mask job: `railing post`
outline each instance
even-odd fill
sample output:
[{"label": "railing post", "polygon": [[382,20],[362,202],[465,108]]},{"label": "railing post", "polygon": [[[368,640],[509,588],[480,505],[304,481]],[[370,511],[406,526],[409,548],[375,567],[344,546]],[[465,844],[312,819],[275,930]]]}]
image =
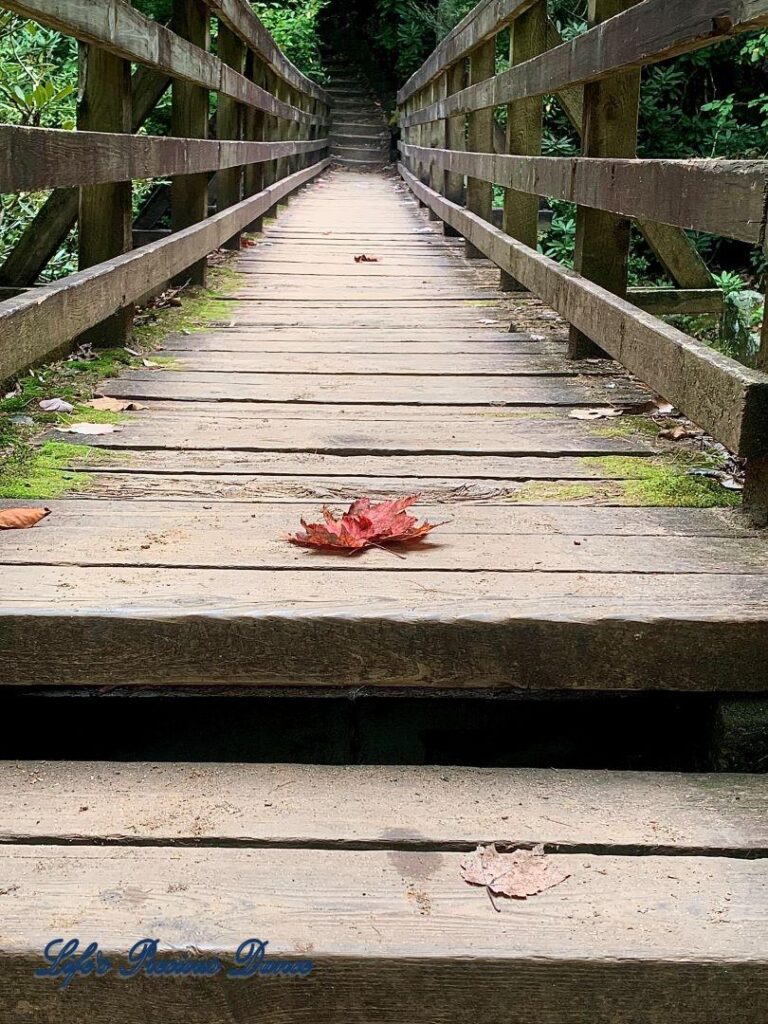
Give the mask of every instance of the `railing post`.
[{"label": "railing post", "polygon": [[[79,91],[77,117],[77,128],[84,131],[132,133],[131,87],[131,63],[93,45],[79,44]],[[82,270],[132,250],[132,184],[131,180],[81,187],[79,191],[78,236],[78,266]],[[121,346],[128,341],[133,321],[133,306],[127,306],[83,334],[80,340],[98,345]]]},{"label": "railing post", "polygon": [[[237,140],[241,138],[243,115],[243,106],[231,97],[219,94],[218,99],[216,121],[216,133],[219,140]],[[218,39],[218,57],[226,64],[242,75],[245,71],[246,45],[228,26],[219,20]],[[241,166],[220,169],[216,178],[217,208],[220,211],[239,202],[242,196],[243,170]],[[236,251],[240,248],[241,233],[237,233],[225,243],[224,248]]]},{"label": "railing post", "polygon": [[[468,115],[467,140],[468,150],[474,152],[493,152],[493,109],[473,111]],[[469,57],[469,85],[473,85],[493,77],[495,70],[495,36],[472,51]],[[490,222],[492,218],[493,187],[491,183],[468,177],[467,182],[467,209]],[[484,258],[485,254],[467,240],[466,245],[466,257],[471,258]]]},{"label": "railing post", "polygon": [[[746,464],[745,485],[743,500],[745,510],[754,524],[761,527],[768,527],[768,457],[749,459]],[[756,358],[756,368],[768,373],[768,275],[764,282],[766,290],[760,344]]]},{"label": "railing post", "polygon": [[[461,151],[466,150],[466,119],[464,115],[448,117],[445,123],[446,133],[446,149]],[[445,194],[447,199],[459,205],[464,205],[466,200],[465,180],[464,175],[453,172],[445,172]],[[449,68],[446,73],[446,95],[451,95],[464,89],[466,84],[467,68],[465,60],[460,60]],[[444,234],[449,237],[459,237],[459,232],[448,223],[444,222]]]},{"label": "railing post", "polygon": [[[543,105],[541,96],[514,101],[507,106],[506,152],[514,155],[538,156],[541,152]],[[510,65],[521,64],[546,50],[547,12],[546,0],[539,0],[532,7],[518,17],[510,26]],[[531,248],[536,249],[538,240],[538,221],[540,200],[537,195],[506,189],[504,194],[503,227],[505,232]],[[502,270],[499,284],[504,291],[525,290],[513,276]]]},{"label": "railing post", "polygon": [[[264,137],[266,119],[264,113],[256,108],[249,106],[245,108],[243,124],[243,136],[246,141],[262,141]],[[243,179],[244,196],[248,197],[258,193],[264,188],[264,162],[248,163],[244,168]],[[246,58],[246,76],[257,85],[264,86],[264,65],[260,58],[250,49]],[[262,230],[262,220],[260,216],[245,229],[250,232],[257,233]]]},{"label": "railing post", "polygon": [[[176,137],[206,138],[208,134],[209,108],[209,95],[206,89],[179,79],[173,79],[172,86],[171,134]],[[205,172],[174,177],[171,184],[171,210],[172,230],[177,231],[204,220],[208,214],[208,176]],[[173,32],[204,49],[209,49],[210,29],[208,6],[202,0],[174,0],[172,20]],[[203,258],[178,277],[197,285],[205,285],[208,262]]]},{"label": "railing post", "polygon": [[[428,148],[445,148],[446,124],[444,119],[435,119],[428,127]],[[430,160],[428,168],[428,184],[433,191],[443,194],[445,187],[445,172],[437,166]],[[432,83],[429,90],[429,102],[434,103],[446,97],[447,80],[445,74],[440,74]],[[430,208],[429,215],[431,220],[440,220],[439,215]]]},{"label": "railing post", "polygon": [[[582,157],[634,158],[636,154],[637,128],[641,71],[631,70],[584,86],[582,140]],[[574,267],[580,274],[617,295],[626,296],[630,230],[630,220],[595,208],[577,207]],[[589,0],[589,27],[606,20],[634,5],[639,0]],[[568,352],[569,358],[578,359],[605,356],[604,352],[590,338],[571,326]]]},{"label": "railing post", "polygon": [[[278,131],[279,119],[272,115],[264,115],[264,141],[273,142],[278,141]],[[263,188],[269,187],[277,181],[277,160],[273,159],[263,163]],[[276,89],[277,75],[265,64],[263,86],[272,96],[276,95]]]}]

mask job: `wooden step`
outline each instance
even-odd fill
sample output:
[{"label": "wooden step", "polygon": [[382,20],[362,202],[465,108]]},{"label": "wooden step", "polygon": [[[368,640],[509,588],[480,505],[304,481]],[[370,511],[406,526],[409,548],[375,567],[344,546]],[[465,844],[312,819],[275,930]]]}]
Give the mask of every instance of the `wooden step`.
[{"label": "wooden step", "polygon": [[[28,1024],[59,1017],[62,995],[55,979],[36,978],[45,946],[57,937],[96,941],[114,969],[97,979],[74,978],[66,993],[68,1024],[148,1024],[264,1021],[373,1024],[461,1024],[476,1019],[498,1024],[613,1024],[617,1021],[644,1024],[762,1024],[768,992],[766,780],[762,777],[439,768],[5,762],[0,765],[0,852],[3,932],[0,1007],[3,1019]],[[460,863],[478,845],[492,842],[505,850],[542,844],[551,867],[565,880],[527,899],[490,898],[462,879]],[[128,948],[143,937],[159,939],[158,959],[219,957],[226,968],[205,979],[119,978]],[[235,951],[249,937],[267,943],[266,957],[307,964],[307,977],[226,979]]]}]

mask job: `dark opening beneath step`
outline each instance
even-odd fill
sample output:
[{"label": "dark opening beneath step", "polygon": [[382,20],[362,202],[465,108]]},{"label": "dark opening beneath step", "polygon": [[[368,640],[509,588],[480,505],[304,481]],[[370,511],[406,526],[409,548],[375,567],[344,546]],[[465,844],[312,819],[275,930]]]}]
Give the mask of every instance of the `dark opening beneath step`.
[{"label": "dark opening beneath step", "polygon": [[267,695],[228,696],[196,695],[75,694],[69,689],[65,695],[4,692],[4,759],[284,762],[331,764],[429,764],[489,766],[698,771],[723,766],[715,698],[707,695],[652,694],[592,695],[414,697],[401,691],[384,696],[350,695],[299,696]]}]

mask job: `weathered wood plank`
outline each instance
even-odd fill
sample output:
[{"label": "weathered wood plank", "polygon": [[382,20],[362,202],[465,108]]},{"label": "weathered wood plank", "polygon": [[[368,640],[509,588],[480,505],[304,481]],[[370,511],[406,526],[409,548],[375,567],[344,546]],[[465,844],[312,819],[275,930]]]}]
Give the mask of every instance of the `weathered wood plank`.
[{"label": "weathered wood plank", "polygon": [[764,691],[768,625],[768,585],[764,576],[716,574],[505,573],[409,572],[379,569],[375,574],[331,569],[320,572],[166,568],[158,587],[158,569],[8,566],[3,568],[4,594],[0,609],[0,683],[4,686],[182,684],[468,687],[708,691],[717,690]]},{"label": "weathered wood plank", "polygon": [[283,103],[224,64],[221,60],[119,0],[102,0],[96,7],[88,0],[8,0],[4,4],[8,9],[128,60],[136,62],[270,113],[281,118],[308,123],[325,123],[325,118],[317,118],[289,104]]},{"label": "weathered wood plank", "polygon": [[[450,518],[427,542],[406,549],[404,559],[395,559],[390,552],[374,548],[355,558],[305,550],[287,543],[284,535],[309,513],[305,506],[257,504],[247,517],[237,505],[233,515],[219,513],[208,522],[200,504],[176,505],[156,510],[151,502],[132,501],[127,512],[121,502],[94,501],[53,504],[54,514],[33,530],[13,531],[0,547],[0,565],[160,568],[172,567],[251,570],[364,573],[386,570],[397,573],[490,571],[514,574],[535,572],[540,567],[554,573],[631,573],[765,576],[768,589],[768,547],[760,536],[749,537],[737,529],[735,537],[719,535],[728,527],[717,514],[666,517],[673,524],[680,521],[699,528],[690,536],[663,533],[664,515],[644,509],[628,517],[628,531],[600,535],[598,525],[588,525],[582,533],[553,532],[565,522],[580,524],[585,516],[560,517],[555,513],[488,505],[451,507]],[[419,506],[419,515],[431,522],[446,520],[446,508]],[[715,535],[710,537],[707,523],[714,522]],[[621,522],[621,511],[616,511],[614,521]]]},{"label": "weathered wood plank", "polygon": [[495,914],[482,893],[461,880],[459,852],[190,849],[73,849],[42,845],[32,848],[7,846],[1,851],[4,878],[14,894],[6,910],[9,938],[3,953],[3,1012],[22,1004],[20,1024],[35,1020],[25,1007],[52,1014],[62,1001],[60,989],[33,976],[43,948],[63,922],[87,919],[105,956],[124,963],[127,935],[153,935],[162,920],[161,957],[191,949],[193,958],[220,957],[228,968],[234,949],[257,928],[269,956],[313,963],[308,978],[226,980],[226,974],[158,986],[157,979],[142,973],[127,981],[114,971],[100,978],[97,997],[88,984],[70,986],[67,1002],[71,1024],[112,1024],[118,1005],[121,1021],[163,1024],[172,1013],[192,1024],[224,1024],[227,1018],[250,1023],[262,1015],[287,1021],[324,1018],[385,1024],[405,1015],[416,1024],[434,1021],[457,1024],[475,1012],[490,1022],[568,1024],[587,1018],[606,1024],[619,1013],[640,1024],[653,1024],[662,1016],[671,1024],[759,1024],[767,993],[765,953],[765,862],[735,858],[602,856],[580,853],[553,855],[553,867],[569,878],[524,904],[506,900]]},{"label": "weathered wood plank", "polygon": [[[467,118],[467,149],[475,151],[493,152],[493,110],[471,112]],[[491,38],[469,53],[468,82],[470,87],[488,81],[492,81],[495,73],[495,55],[496,49],[495,38]],[[466,186],[466,208],[486,221],[490,221],[493,201],[492,185],[468,176]],[[467,239],[464,252],[468,258],[481,258],[484,254]]]},{"label": "weathered wood plank", "polygon": [[0,378],[5,378],[67,343],[75,336],[123,306],[147,293],[154,285],[180,272],[216,248],[235,231],[247,225],[262,211],[271,208],[279,196],[288,194],[301,183],[312,179],[328,165],[328,161],[322,161],[198,225],[194,225],[163,239],[99,265],[0,304],[0,323],[3,333],[0,355]]},{"label": "weathered wood plank", "polygon": [[629,302],[586,280],[551,259],[528,248],[477,217],[427,189],[403,168],[401,172],[408,184],[466,236],[470,234],[479,248],[562,314],[566,319],[600,344],[632,372],[734,450],[744,455],[759,455],[768,450],[768,375],[747,368],[678,330],[633,307]]},{"label": "weathered wood plank", "polygon": [[[132,125],[131,94],[131,66],[129,62],[94,46],[81,44],[79,48],[79,71],[77,117],[77,127],[90,132],[130,133]],[[78,267],[81,271],[132,250],[132,187],[129,180],[82,187],[79,192],[78,229]],[[132,306],[124,303],[122,308],[107,319],[91,327],[82,337],[83,342],[99,345],[123,345],[129,340],[133,317]]]},{"label": "weathered wood plank", "polygon": [[682,774],[487,768],[226,764],[152,764],[139,763],[0,761],[0,842],[88,844],[101,841],[128,846],[145,843],[199,846],[213,841],[246,846],[357,848],[469,850],[479,843],[497,842],[501,848],[542,842],[549,850],[609,853],[735,853],[752,855],[768,849],[768,781],[762,776]]},{"label": "weathered wood plank", "polygon": [[[0,285],[8,284],[21,286],[34,284],[44,268],[57,251],[76,222],[78,211],[78,193],[74,188],[57,189],[50,195],[26,229],[0,269]],[[158,102],[170,83],[169,77],[150,69],[139,67],[132,76],[132,129],[137,132]],[[0,167],[4,157],[0,153]]]},{"label": "weathered wood plank", "polygon": [[418,70],[414,72],[397,94],[397,103],[402,105],[417,92],[425,87],[445,69],[467,57],[472,50],[495,35],[532,5],[537,0],[481,0],[440,42]]},{"label": "weathered wood plank", "polygon": [[205,0],[206,4],[215,12],[220,21],[236,34],[283,80],[305,94],[326,104],[330,103],[330,96],[322,87],[302,74],[286,57],[277,46],[274,40],[248,4],[242,0]]},{"label": "weathered wood plank", "polygon": [[326,139],[285,141],[276,143],[249,141],[223,141],[182,137],[136,136],[82,131],[74,132],[49,129],[2,125],[0,129],[0,192],[31,191],[70,186],[208,172],[271,160],[278,156],[320,151],[328,144]]},{"label": "weathered wood plank", "polygon": [[545,95],[666,60],[681,53],[691,52],[733,35],[768,24],[768,3],[764,0],[700,0],[693,8],[687,0],[644,0],[644,2],[596,26],[584,34],[520,65],[514,66],[487,82],[471,85],[460,93],[406,116],[401,120],[404,127],[453,115],[486,109],[524,98]]},{"label": "weathered wood plank", "polygon": [[[219,140],[241,140],[245,107],[228,96],[219,96],[216,115],[216,133]],[[220,169],[215,180],[216,201],[218,212],[235,205],[242,200],[243,172],[241,166]],[[220,22],[218,31],[217,52],[222,61],[241,75],[245,75],[246,47],[242,39],[225,24]],[[224,242],[223,248],[235,251],[240,249],[241,232],[238,232]]]},{"label": "weathered wood plank", "polygon": [[609,390],[597,375],[585,380],[540,375],[512,376],[391,375],[379,377],[361,374],[271,374],[267,372],[243,376],[238,373],[135,370],[127,372],[118,379],[104,381],[102,388],[105,393],[117,397],[166,399],[179,401],[234,402],[279,402],[392,405],[471,406],[484,405],[566,406],[639,404],[648,399],[646,392],[624,380],[613,381]]},{"label": "weathered wood plank", "polygon": [[[768,161],[688,160],[636,160],[527,156],[462,152],[434,149],[429,155],[439,166],[457,173],[470,174],[515,190],[559,199],[632,217],[649,220],[653,218],[664,223],[758,243],[764,229],[763,192],[768,174]],[[401,144],[401,149],[407,156],[419,156],[418,148]]]}]

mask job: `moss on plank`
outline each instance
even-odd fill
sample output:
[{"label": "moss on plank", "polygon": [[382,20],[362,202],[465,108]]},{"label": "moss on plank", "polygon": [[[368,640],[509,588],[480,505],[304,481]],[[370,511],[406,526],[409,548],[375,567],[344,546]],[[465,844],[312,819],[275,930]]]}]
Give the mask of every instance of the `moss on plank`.
[{"label": "moss on plank", "polygon": [[54,499],[67,494],[86,490],[90,487],[92,478],[88,473],[74,471],[70,468],[73,462],[87,459],[92,463],[98,460],[100,453],[86,445],[79,445],[49,440],[36,448],[30,449],[8,463],[0,476],[0,499]]}]

